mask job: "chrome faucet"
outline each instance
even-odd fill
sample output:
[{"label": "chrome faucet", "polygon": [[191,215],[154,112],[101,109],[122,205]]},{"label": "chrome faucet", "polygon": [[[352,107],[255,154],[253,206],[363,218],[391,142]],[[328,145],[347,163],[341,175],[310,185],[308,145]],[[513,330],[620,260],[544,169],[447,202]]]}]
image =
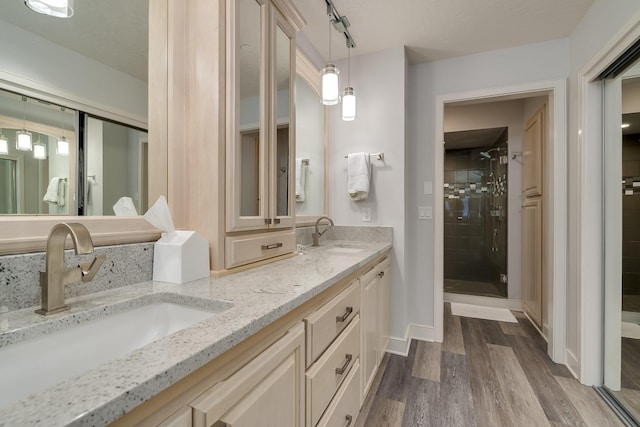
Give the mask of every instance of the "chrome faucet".
[{"label": "chrome faucet", "polygon": [[94,277],[107,257],[98,254],[93,261],[79,264],[76,268],[64,269],[64,252],[67,235],[71,236],[76,254],[90,254],[94,252],[93,243],[89,233],[85,226],[79,223],[58,223],[52,229],[47,240],[46,255],[46,271],[40,273],[41,297],[41,309],[36,310],[37,314],[48,315],[68,310],[69,306],[65,305],[65,284],[80,282],[90,282]]},{"label": "chrome faucet", "polygon": [[319,227],[320,221],[324,219],[328,220],[331,226],[335,226],[333,220],[328,217],[324,216],[321,217],[316,220],[315,225],[315,232],[312,233],[312,237],[313,241],[312,246],[319,246],[319,237],[323,235],[328,229],[327,227],[323,232],[319,231]]}]

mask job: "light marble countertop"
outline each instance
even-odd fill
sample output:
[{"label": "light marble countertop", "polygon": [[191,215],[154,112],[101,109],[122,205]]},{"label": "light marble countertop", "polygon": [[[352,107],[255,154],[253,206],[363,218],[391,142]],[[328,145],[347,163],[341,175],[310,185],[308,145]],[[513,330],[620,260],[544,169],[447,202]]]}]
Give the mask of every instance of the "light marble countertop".
[{"label": "light marble countertop", "polygon": [[363,250],[356,253],[335,252],[336,245],[350,242],[330,241],[317,248],[307,247],[308,253],[228,276],[198,280],[181,285],[150,281],[67,300],[72,310],[45,318],[33,313],[33,308],[13,311],[6,315],[5,332],[0,332],[0,348],[27,339],[62,329],[69,325],[104,316],[109,313],[124,310],[151,302],[166,301],[222,310],[206,320],[181,330],[112,361],[0,409],[0,426],[18,426],[45,425],[49,426],[78,425],[102,426],[108,424],[178,381],[376,258],[391,248],[391,244],[352,242]]}]

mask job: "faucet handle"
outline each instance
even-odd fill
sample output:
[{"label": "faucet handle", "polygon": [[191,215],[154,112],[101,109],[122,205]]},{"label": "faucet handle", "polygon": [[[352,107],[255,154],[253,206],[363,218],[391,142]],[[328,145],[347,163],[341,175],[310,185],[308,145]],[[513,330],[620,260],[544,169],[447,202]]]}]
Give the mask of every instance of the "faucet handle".
[{"label": "faucet handle", "polygon": [[90,282],[95,276],[106,259],[106,255],[97,255],[92,262],[82,263],[78,266],[81,270],[82,274],[82,282]]}]

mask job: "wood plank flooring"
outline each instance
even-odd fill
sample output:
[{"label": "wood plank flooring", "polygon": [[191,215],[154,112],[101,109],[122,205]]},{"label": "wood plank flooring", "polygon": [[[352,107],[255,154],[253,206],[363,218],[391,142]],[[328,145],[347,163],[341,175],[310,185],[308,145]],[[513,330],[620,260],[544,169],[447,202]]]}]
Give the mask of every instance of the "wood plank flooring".
[{"label": "wood plank flooring", "polygon": [[408,357],[386,354],[355,426],[443,426],[479,427],[520,426],[624,426],[592,388],[579,384],[564,366],[553,363],[545,353],[546,343],[529,322],[521,313],[514,313],[519,323],[513,324],[453,316],[447,303],[445,307],[444,343],[412,341]]}]

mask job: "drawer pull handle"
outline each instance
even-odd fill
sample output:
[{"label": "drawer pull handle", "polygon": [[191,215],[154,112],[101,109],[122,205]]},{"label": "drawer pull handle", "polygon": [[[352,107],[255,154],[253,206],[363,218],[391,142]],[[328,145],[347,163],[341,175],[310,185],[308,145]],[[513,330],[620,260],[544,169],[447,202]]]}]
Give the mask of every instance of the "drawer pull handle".
[{"label": "drawer pull handle", "polygon": [[353,311],[353,308],[351,307],[347,307],[345,312],[346,313],[341,316],[336,316],[336,322],[344,322],[350,315]]},{"label": "drawer pull handle", "polygon": [[353,357],[352,354],[346,354],[346,359],[344,365],[340,368],[336,368],[335,371],[337,375],[342,375],[347,369]]},{"label": "drawer pull handle", "polygon": [[283,243],[272,243],[274,244],[262,245],[261,248],[262,250],[266,250],[280,248],[283,246]]},{"label": "drawer pull handle", "polygon": [[346,415],[345,420],[346,418],[347,423],[345,427],[349,427],[351,425],[353,418],[351,415]]},{"label": "drawer pull handle", "polygon": [[280,218],[276,218],[273,220],[275,224],[280,224],[281,220]]}]

